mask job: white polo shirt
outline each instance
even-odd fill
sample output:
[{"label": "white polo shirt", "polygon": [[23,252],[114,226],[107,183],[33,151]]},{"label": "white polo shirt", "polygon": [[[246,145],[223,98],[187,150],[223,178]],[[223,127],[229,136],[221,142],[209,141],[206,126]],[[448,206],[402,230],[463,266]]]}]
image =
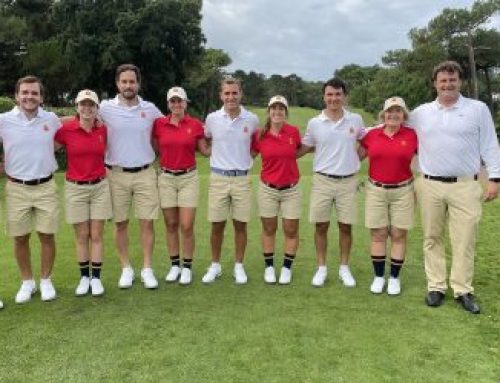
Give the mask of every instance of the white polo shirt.
[{"label": "white polo shirt", "polygon": [[54,113],[46,111],[39,107],[36,116],[29,121],[23,111],[16,106],[11,111],[0,114],[0,137],[3,142],[5,161],[5,171],[8,176],[26,181],[48,177],[57,170],[57,164],[54,153],[54,137],[61,124],[58,117]]},{"label": "white polo shirt", "polygon": [[257,116],[241,106],[241,110],[240,115],[233,119],[229,116],[223,108],[208,115],[205,122],[205,136],[212,139],[212,151],[210,159],[210,166],[225,170],[249,170],[253,162],[250,151],[252,135],[256,130],[259,124]]},{"label": "white polo shirt", "polygon": [[99,113],[107,128],[107,138],[108,142],[105,160],[106,164],[115,166],[126,167],[139,167],[153,162],[155,158],[155,154],[151,144],[151,137],[154,120],[163,115],[153,103],[145,101],[139,97],[139,104],[132,106],[128,106],[121,103],[117,95],[114,99],[104,100],[100,103]]},{"label": "white polo shirt", "polygon": [[331,175],[348,175],[356,173],[360,167],[360,161],[357,152],[357,141],[361,139],[366,133],[362,117],[358,114],[350,112],[344,109],[344,115],[339,121],[333,121],[327,116],[324,111],[319,115],[311,119],[308,123],[306,131],[302,139],[302,144],[311,147],[315,147],[315,151],[313,163],[313,171],[324,173]]},{"label": "white polo shirt", "polygon": [[410,124],[416,131],[418,138],[419,165],[422,172],[429,175],[454,177],[471,176],[479,173],[481,160],[485,162],[489,178],[500,178],[500,151],[493,120],[489,109],[483,102],[460,96],[457,102],[452,107],[444,107],[436,100],[418,107],[410,114]]}]

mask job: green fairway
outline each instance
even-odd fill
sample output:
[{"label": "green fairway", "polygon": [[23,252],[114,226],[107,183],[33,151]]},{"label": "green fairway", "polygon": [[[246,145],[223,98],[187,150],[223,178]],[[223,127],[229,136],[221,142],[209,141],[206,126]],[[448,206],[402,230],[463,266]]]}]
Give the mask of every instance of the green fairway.
[{"label": "green fairway", "polygon": [[[162,220],[156,222],[155,272],[161,281],[159,289],[146,292],[138,278],[130,291],[119,290],[117,286],[120,270],[113,242],[113,224],[106,224],[106,251],[102,277],[106,292],[102,298],[74,298],[74,291],[79,277],[75,259],[72,228],[63,223],[57,237],[58,252],[53,278],[59,296],[54,302],[42,303],[37,293],[30,303],[21,306],[13,303],[19,284],[19,277],[12,250],[12,242],[3,232],[0,236],[0,295],[6,306],[0,313],[0,382],[365,382],[500,382],[500,252],[497,240],[500,222],[500,200],[485,205],[477,250],[475,288],[484,312],[476,317],[461,309],[448,293],[443,308],[432,309],[423,304],[426,291],[421,248],[421,231],[419,223],[410,233],[408,256],[402,272],[402,295],[397,297],[375,296],[368,291],[373,276],[368,252],[369,236],[363,225],[363,187],[359,193],[359,224],[355,227],[351,268],[358,284],[356,288],[346,290],[337,279],[338,263],[337,229],[332,225],[329,247],[329,278],[324,288],[313,288],[310,284],[315,268],[313,228],[307,221],[312,161],[310,154],[300,160],[301,182],[304,197],[300,234],[300,246],[293,269],[293,283],[288,286],[266,286],[263,281],[264,263],[260,248],[260,224],[256,214],[250,224],[245,266],[249,277],[248,285],[236,286],[232,279],[233,250],[233,230],[228,225],[223,250],[222,278],[209,286],[201,284],[201,278],[210,261],[209,244],[209,225],[206,220],[208,159],[198,158],[201,194],[196,225],[196,253],[193,284],[187,287],[163,282],[168,266]],[[137,278],[141,262],[137,222],[133,219],[130,229],[130,251]],[[292,108],[290,122],[302,128],[317,111]],[[32,240],[32,258],[37,279],[39,272],[38,243]],[[280,266],[282,258],[282,236],[278,235],[276,262]],[[257,160],[253,172],[253,186],[257,188],[259,164]],[[63,173],[56,175],[62,193]],[[366,180],[365,166],[360,175],[360,181]],[[2,212],[5,206],[2,194]]]}]

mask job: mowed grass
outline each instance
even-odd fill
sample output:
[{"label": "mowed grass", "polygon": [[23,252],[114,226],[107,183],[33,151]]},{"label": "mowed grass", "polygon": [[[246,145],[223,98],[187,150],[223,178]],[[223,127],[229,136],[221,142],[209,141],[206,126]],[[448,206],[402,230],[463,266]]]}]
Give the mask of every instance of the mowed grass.
[{"label": "mowed grass", "polygon": [[[162,220],[156,221],[155,271],[161,282],[158,290],[147,291],[138,279],[131,290],[123,291],[116,288],[120,271],[113,243],[113,224],[106,224],[106,252],[103,275],[106,292],[102,298],[76,298],[73,294],[78,278],[74,249],[72,228],[63,223],[57,237],[58,253],[53,277],[59,296],[54,302],[42,303],[38,293],[28,305],[15,305],[13,298],[19,286],[19,278],[12,251],[12,241],[2,233],[0,253],[0,294],[6,306],[0,313],[0,382],[393,382],[500,382],[500,252],[497,242],[500,218],[500,201],[485,205],[478,239],[475,286],[484,312],[475,317],[462,310],[448,293],[444,307],[437,309],[426,308],[423,301],[426,292],[421,247],[421,231],[419,223],[410,233],[407,261],[402,272],[403,293],[400,297],[374,296],[368,290],[373,277],[368,253],[369,235],[363,224],[363,187],[359,192],[359,225],[355,227],[351,267],[358,283],[355,289],[345,289],[337,279],[338,258],[337,231],[332,224],[329,247],[329,280],[323,289],[315,289],[309,284],[315,269],[313,230],[307,219],[311,176],[312,155],[301,159],[303,202],[300,247],[294,267],[293,283],[289,286],[268,286],[263,283],[263,262],[260,247],[260,224],[256,214],[250,223],[245,266],[249,275],[249,284],[236,287],[231,276],[233,260],[233,235],[231,227],[227,228],[223,251],[223,276],[211,286],[203,285],[200,280],[210,260],[209,245],[209,225],[206,220],[208,160],[199,158],[201,196],[196,225],[197,245],[193,284],[187,288],[162,282],[168,267]],[[136,272],[140,271],[141,255],[136,221],[132,219],[130,230],[130,251]],[[292,109],[290,119],[292,123],[304,128],[306,120],[317,112]],[[32,257],[37,276],[39,268],[38,244],[33,240]],[[276,264],[282,263],[282,236],[278,235]],[[257,188],[259,161],[253,169],[253,185]],[[361,182],[366,179],[365,166],[360,175]],[[63,174],[57,174],[57,181],[62,186]]]}]

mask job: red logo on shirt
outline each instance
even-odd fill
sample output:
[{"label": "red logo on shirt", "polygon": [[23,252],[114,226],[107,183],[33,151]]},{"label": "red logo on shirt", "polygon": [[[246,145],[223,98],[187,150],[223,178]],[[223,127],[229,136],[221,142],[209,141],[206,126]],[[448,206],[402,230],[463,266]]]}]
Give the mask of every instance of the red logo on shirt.
[{"label": "red logo on shirt", "polygon": [[289,144],[292,145],[294,144],[293,138],[291,137],[289,137]]},{"label": "red logo on shirt", "polygon": [[188,128],[187,130],[187,134],[190,135],[191,135],[192,130],[190,129],[192,128]]},{"label": "red logo on shirt", "polygon": [[45,131],[49,131],[49,126],[46,124],[43,125],[43,130]]},{"label": "red logo on shirt", "polygon": [[141,118],[146,118],[146,113],[145,112],[141,112]]},{"label": "red logo on shirt", "polygon": [[243,129],[244,134],[245,133],[248,133],[248,128],[245,126]]},{"label": "red logo on shirt", "polygon": [[401,143],[402,146],[407,146],[407,142],[404,140],[402,140]]}]

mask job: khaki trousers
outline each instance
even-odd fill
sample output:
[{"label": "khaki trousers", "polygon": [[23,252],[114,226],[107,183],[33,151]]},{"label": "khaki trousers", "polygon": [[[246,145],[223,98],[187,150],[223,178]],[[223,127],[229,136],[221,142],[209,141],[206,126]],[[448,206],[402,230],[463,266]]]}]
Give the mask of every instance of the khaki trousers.
[{"label": "khaki trousers", "polygon": [[473,292],[472,284],[474,269],[475,245],[477,231],[482,209],[481,204],[482,189],[477,181],[471,180],[453,183],[447,183],[419,178],[417,186],[417,196],[420,206],[424,241],[423,242],[423,249],[428,291],[439,291],[444,293],[447,288],[447,272],[444,240],[446,223],[448,223],[452,254],[452,262],[449,283],[456,297],[460,295]]}]

